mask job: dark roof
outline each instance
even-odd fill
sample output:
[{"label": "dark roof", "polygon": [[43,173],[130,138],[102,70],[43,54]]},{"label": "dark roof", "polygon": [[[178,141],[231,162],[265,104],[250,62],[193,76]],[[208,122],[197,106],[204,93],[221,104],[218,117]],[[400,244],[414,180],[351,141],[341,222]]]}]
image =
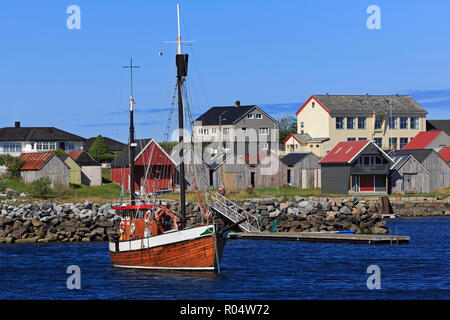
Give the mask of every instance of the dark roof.
[{"label": "dark roof", "polygon": [[[110,153],[119,152],[123,150],[123,149],[127,147],[127,144],[125,144],[116,140],[107,137],[103,137],[107,146],[108,150]],[[97,137],[91,137],[86,140],[83,145],[83,149],[87,151],[90,149],[93,143]]]},{"label": "dark roof", "polygon": [[254,105],[247,105],[245,106],[241,106],[237,107],[235,106],[231,106],[213,107],[208,110],[195,120],[195,122],[200,121],[202,122],[202,125],[219,125],[219,116],[222,115],[221,124],[226,125],[235,123],[239,119],[249,112],[254,108],[258,106]]},{"label": "dark roof", "polygon": [[0,141],[85,141],[86,139],[77,135],[72,134],[62,130],[52,127],[5,127],[0,129]]},{"label": "dark roof", "polygon": [[92,158],[86,151],[82,150],[76,150],[68,152],[68,154],[80,167],[83,166],[101,166],[101,164]]},{"label": "dark roof", "polygon": [[450,120],[426,120],[426,129],[427,131],[442,130],[448,135],[450,136]]},{"label": "dark roof", "polygon": [[[129,167],[129,148],[127,147],[122,150],[122,151],[110,164],[111,168],[114,168]],[[137,147],[135,147],[134,152],[135,157],[141,153],[142,149],[153,139],[139,139],[134,141],[137,143]]]},{"label": "dark roof", "polygon": [[282,158],[281,160],[285,165],[289,166],[293,166],[303,159],[307,156],[313,153],[310,152],[292,152]]},{"label": "dark roof", "polygon": [[435,150],[432,149],[412,149],[408,150],[397,150],[393,152],[393,155],[400,155],[409,154],[413,156],[419,163],[422,163],[429,154]]},{"label": "dark roof", "polygon": [[370,113],[374,112],[377,114],[388,114],[391,110],[396,113],[414,113],[425,114],[429,113],[410,96],[404,95],[314,95],[313,97],[322,105],[332,113],[338,113],[365,112]]}]

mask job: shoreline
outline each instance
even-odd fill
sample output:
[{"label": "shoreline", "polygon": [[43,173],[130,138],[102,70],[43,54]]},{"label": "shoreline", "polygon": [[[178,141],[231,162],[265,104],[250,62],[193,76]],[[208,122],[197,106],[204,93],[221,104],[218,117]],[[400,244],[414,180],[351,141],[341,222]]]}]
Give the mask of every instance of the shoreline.
[{"label": "shoreline", "polygon": [[[18,243],[75,242],[107,241],[110,233],[115,233],[119,231],[120,215],[111,207],[115,206],[109,203],[100,205],[87,200],[83,203],[62,203],[47,200],[43,201],[11,198],[0,202],[0,244]],[[362,198],[354,197],[324,198],[296,196],[287,202],[285,198],[261,199],[254,198],[239,202],[243,209],[259,217],[260,229],[263,232],[275,231],[280,232],[310,232],[353,231],[357,234],[382,234],[387,233],[386,222],[380,215],[380,202],[378,197],[366,197]],[[401,200],[391,202],[394,213],[401,217],[450,217],[450,197],[441,199],[417,197],[415,202]],[[186,207],[187,227],[202,223],[202,214],[197,203],[189,202]],[[171,200],[160,200],[161,203],[168,204],[173,212],[178,215],[178,202]]]}]

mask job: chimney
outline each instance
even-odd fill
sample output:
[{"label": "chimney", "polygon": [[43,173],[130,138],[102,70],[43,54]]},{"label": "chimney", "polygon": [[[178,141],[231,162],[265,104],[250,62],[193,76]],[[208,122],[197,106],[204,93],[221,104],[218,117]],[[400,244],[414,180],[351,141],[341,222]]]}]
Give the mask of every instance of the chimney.
[{"label": "chimney", "polygon": [[16,121],[15,124],[15,128],[20,128],[20,121]]},{"label": "chimney", "polygon": [[235,102],[235,107],[240,107],[240,102],[241,101],[237,100]]}]

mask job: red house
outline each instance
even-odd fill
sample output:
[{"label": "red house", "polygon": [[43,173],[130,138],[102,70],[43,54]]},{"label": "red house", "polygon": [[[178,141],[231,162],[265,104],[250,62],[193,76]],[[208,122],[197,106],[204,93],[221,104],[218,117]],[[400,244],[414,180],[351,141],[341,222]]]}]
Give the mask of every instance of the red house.
[{"label": "red house", "polygon": [[[175,164],[171,157],[163,150],[157,142],[152,139],[144,139],[140,140],[136,140],[137,146],[135,149],[134,168],[135,177],[135,190],[138,192],[142,191],[145,186],[145,193],[154,193],[164,191],[174,191],[175,183]],[[127,146],[111,163],[111,180],[123,186],[127,190],[129,190],[130,177],[129,158],[129,150]]]}]

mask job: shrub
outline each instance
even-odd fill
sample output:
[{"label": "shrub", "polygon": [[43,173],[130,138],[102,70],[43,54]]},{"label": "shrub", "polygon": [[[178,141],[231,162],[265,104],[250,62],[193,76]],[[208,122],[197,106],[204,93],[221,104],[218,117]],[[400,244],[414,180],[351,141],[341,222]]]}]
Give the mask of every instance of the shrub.
[{"label": "shrub", "polygon": [[6,181],[5,182],[2,178],[0,181],[0,192],[4,192],[6,190],[7,186]]},{"label": "shrub", "polygon": [[12,157],[12,156],[8,158],[7,157],[6,162],[7,170],[6,177],[10,179],[16,179],[16,180],[20,178],[20,169],[22,166],[24,162],[22,158],[18,157]]},{"label": "shrub", "polygon": [[31,194],[33,197],[40,198],[46,198],[50,195],[52,191],[50,178],[46,177],[42,177],[32,182]]}]

